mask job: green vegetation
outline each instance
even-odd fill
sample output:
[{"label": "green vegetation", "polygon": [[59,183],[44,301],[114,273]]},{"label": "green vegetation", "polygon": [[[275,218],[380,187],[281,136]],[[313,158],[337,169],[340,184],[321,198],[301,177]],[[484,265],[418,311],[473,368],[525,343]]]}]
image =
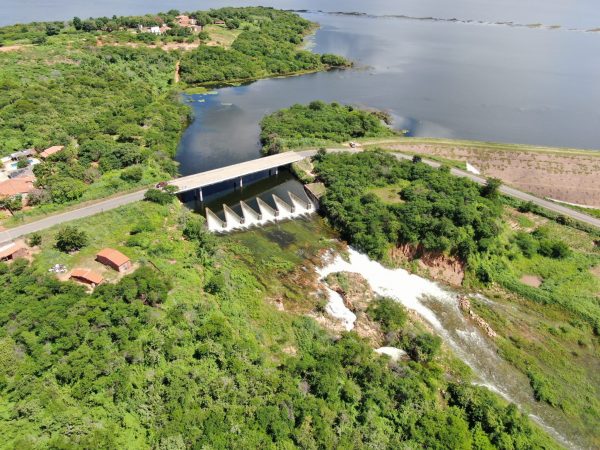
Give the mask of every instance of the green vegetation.
[{"label": "green vegetation", "polygon": [[233,41],[229,50],[219,46],[202,46],[182,56],[180,70],[182,82],[194,85],[201,84],[221,84],[261,78],[269,76],[323,70],[330,67],[342,67],[350,64],[345,59],[328,55],[319,55],[298,48],[306,34],[312,30],[315,25],[293,13],[275,10],[270,8],[224,8],[210,13],[215,17],[245,28]]},{"label": "green vegetation", "polygon": [[[353,245],[375,257],[385,259],[389,247],[405,243],[411,244],[421,252],[441,252],[456,256],[467,264],[464,286],[477,289],[500,302],[507,299],[522,306],[518,314],[508,307],[500,312],[486,303],[477,302],[477,309],[502,337],[497,341],[501,354],[528,377],[537,400],[546,403],[562,412],[573,427],[593,442],[598,442],[594,426],[600,419],[600,405],[597,401],[599,383],[595,362],[598,358],[600,318],[597,296],[600,291],[600,253],[597,232],[550,214],[552,220],[533,214],[531,204],[519,205],[519,212],[505,205],[512,202],[498,196],[495,180],[483,187],[449,175],[446,169],[432,169],[419,162],[396,161],[391,155],[378,152],[366,152],[361,154],[319,154],[315,159],[315,173],[327,186],[327,193],[322,200],[322,207],[329,220]],[[422,344],[415,339],[402,341],[401,348],[410,349],[411,343]],[[409,353],[416,359],[420,351],[419,346]],[[424,339],[425,349],[433,344]]]},{"label": "green vegetation", "polygon": [[391,120],[385,113],[378,111],[366,111],[335,103],[327,104],[321,101],[313,101],[308,106],[297,104],[287,109],[280,110],[263,118],[261,125],[261,140],[264,152],[270,154],[301,147],[320,147],[343,142],[358,138],[395,136],[399,134],[386,125]]},{"label": "green vegetation", "polygon": [[152,188],[153,189],[148,189],[144,195],[145,200],[164,205],[168,204],[173,202],[175,198],[173,190],[156,189]]},{"label": "green vegetation", "polygon": [[[485,189],[466,179],[452,176],[446,168],[434,169],[424,164],[398,160],[391,155],[381,152],[366,152],[358,154],[320,154],[316,156],[315,169],[318,176],[327,186],[328,192],[321,202],[324,211],[335,228],[341,232],[344,238],[361,250],[376,258],[383,258],[390,247],[402,243],[418,245],[425,251],[449,253],[465,260],[488,249],[499,230],[499,220],[502,208],[500,201],[494,196],[487,198],[482,193]],[[384,203],[371,189],[397,185],[404,182],[400,195],[403,202],[394,204]]]},{"label": "green vegetation", "polygon": [[71,226],[66,226],[57,233],[56,248],[61,251],[67,253],[79,250],[87,245],[89,241],[87,234],[83,231]]},{"label": "green vegetation", "polygon": [[[556,448],[527,418],[489,392],[459,380],[448,381],[438,361],[435,344],[420,337],[418,361],[392,363],[373,352],[354,332],[335,339],[308,318],[278,311],[264,300],[279,291],[287,298],[300,297],[297,284],[286,282],[286,274],[296,266],[270,261],[281,269],[254,275],[254,260],[270,257],[257,249],[273,246],[288,261],[303,261],[296,249],[303,248],[306,257],[328,241],[314,246],[312,223],[300,235],[308,239],[290,244],[278,234],[276,241],[270,240],[278,228],[255,231],[247,238],[254,247],[244,246],[245,236],[217,239],[203,231],[202,221],[177,204],[162,205],[144,202],[77,222],[77,227],[91,236],[88,247],[73,255],[57,253],[52,247],[55,230],[43,232],[42,251],[30,267],[25,261],[0,265],[0,431],[7,447],[180,448],[203,445],[218,448],[293,447],[324,448],[363,448],[372,444],[389,448],[407,447],[470,448],[475,442],[507,448]],[[47,273],[48,265],[60,262],[72,267],[89,261],[100,246],[120,247],[125,243],[127,254],[142,265],[136,272],[87,293],[81,286],[57,280]],[[283,225],[285,233],[303,226],[300,222]],[[401,319],[388,322],[389,327],[403,326]]]},{"label": "green vegetation", "polygon": [[[34,167],[37,190],[30,196],[29,205],[52,210],[72,204],[104,197],[140,186],[147,186],[169,178],[177,173],[176,163],[172,160],[181,134],[189,120],[190,108],[179,100],[178,93],[194,84],[252,79],[309,70],[323,70],[333,65],[348,64],[329,55],[319,55],[297,49],[303,38],[315,25],[293,13],[266,8],[223,8],[206,12],[197,11],[189,14],[204,26],[220,19],[229,32],[236,31],[236,36],[229,50],[196,42],[197,48],[187,51],[170,51],[145,44],[177,42],[198,39],[205,43],[205,34],[190,35],[191,30],[175,25],[176,10],[156,15],[87,19],[74,18],[70,23],[34,23],[0,28],[0,44],[17,46],[13,50],[0,53],[0,156],[29,147],[40,151],[56,144],[66,148]],[[138,25],[145,27],[165,25],[171,28],[161,36],[137,32]],[[181,83],[175,87],[175,74],[178,63]],[[18,167],[27,165],[26,160],[21,160]]]}]

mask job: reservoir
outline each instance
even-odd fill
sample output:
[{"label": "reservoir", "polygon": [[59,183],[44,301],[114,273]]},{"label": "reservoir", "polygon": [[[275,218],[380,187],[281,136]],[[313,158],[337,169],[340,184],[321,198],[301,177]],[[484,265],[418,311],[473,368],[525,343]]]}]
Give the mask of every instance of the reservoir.
[{"label": "reservoir", "polygon": [[263,80],[244,86],[219,89],[216,95],[198,97],[191,104],[197,117],[181,141],[177,157],[184,175],[254,158],[259,155],[259,122],[264,115],[299,102],[305,103],[317,99],[336,101],[386,110],[395,118],[394,127],[408,130],[412,136],[442,137],[596,149],[600,147],[600,111],[596,108],[600,101],[600,59],[584,56],[600,53],[600,33],[491,24],[462,23],[451,21],[417,20],[387,16],[304,13],[306,18],[320,23],[321,27],[308,44],[315,52],[340,54],[356,62],[356,69],[313,74],[296,77]]},{"label": "reservoir", "polygon": [[171,9],[192,10],[231,5],[266,5],[305,11],[301,15],[322,25],[307,45],[315,51],[338,53],[356,62],[356,69],[281,79],[262,80],[246,86],[219,89],[217,95],[203,97],[204,102],[191,102],[196,118],[181,140],[177,157],[183,175],[259,157],[259,121],[266,114],[295,103],[321,99],[389,110],[395,120],[394,126],[416,136],[443,137],[596,149],[600,149],[600,82],[600,31],[600,10],[594,0],[581,0],[575,3],[532,0],[525,2],[492,0],[487,2],[430,0],[319,1],[313,0],[241,0],[196,2],[188,0],[146,2],[142,0],[83,2],[79,0],[31,0],[0,9],[0,24],[90,16],[138,14]]}]

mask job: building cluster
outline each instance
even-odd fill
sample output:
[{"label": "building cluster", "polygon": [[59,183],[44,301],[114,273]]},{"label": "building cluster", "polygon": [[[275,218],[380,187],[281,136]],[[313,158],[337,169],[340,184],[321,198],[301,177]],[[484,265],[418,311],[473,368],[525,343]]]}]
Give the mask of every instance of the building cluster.
[{"label": "building cluster", "polygon": [[[179,27],[191,29],[192,33],[200,33],[204,28],[200,25],[198,25],[196,19],[191,18],[186,15],[180,15],[175,18],[175,22]],[[156,35],[160,35],[164,34],[172,28],[167,25],[163,24],[160,26],[155,26],[145,27],[141,25],[138,25],[138,32],[143,33],[151,33]]]},{"label": "building cluster", "polygon": [[[96,255],[96,261],[120,273],[124,273],[128,271],[132,268],[132,262],[127,256],[117,250],[110,248],[105,248]],[[70,273],[69,278],[93,288],[104,282],[103,276],[99,273],[87,268],[74,268]]]},{"label": "building cluster", "polygon": [[37,151],[33,149],[29,149],[18,151],[0,159],[0,199],[20,195],[24,198],[35,189],[34,184],[36,178],[32,168],[43,160],[63,150],[65,146],[53,146],[41,151]]}]

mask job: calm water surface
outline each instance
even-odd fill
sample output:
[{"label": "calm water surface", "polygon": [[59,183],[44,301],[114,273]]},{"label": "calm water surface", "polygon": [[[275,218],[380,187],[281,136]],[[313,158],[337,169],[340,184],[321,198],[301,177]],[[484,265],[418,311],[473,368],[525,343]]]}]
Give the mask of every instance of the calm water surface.
[{"label": "calm water surface", "polygon": [[314,51],[343,54],[357,63],[358,69],[315,74],[293,78],[263,80],[247,86],[220,89],[217,96],[204,96],[205,103],[193,103],[197,118],[182,140],[178,156],[183,173],[192,173],[259,156],[259,121],[264,115],[293,103],[321,99],[384,109],[392,114],[397,128],[410,130],[411,135],[473,139],[570,147],[600,148],[600,113],[597,106],[600,101],[600,59],[588,56],[600,53],[600,34],[560,30],[531,29],[508,26],[410,20],[385,17],[360,17],[310,13],[306,17],[323,25],[311,42]]},{"label": "calm water surface", "polygon": [[[600,27],[600,9],[595,1],[495,0],[488,1],[462,0],[450,3],[442,0],[405,0],[346,1],[320,0],[190,1],[102,0],[94,2],[83,0],[25,0],[20,2],[0,0],[0,23],[119,14],[138,14],[175,8],[191,10],[230,5],[262,4],[309,11],[304,16],[323,25],[311,42],[314,51],[343,54],[357,63],[358,69],[283,79],[264,80],[242,87],[220,89],[217,96],[205,96],[204,103],[192,103],[197,118],[182,139],[177,157],[184,175],[258,157],[258,123],[264,115],[297,102],[321,99],[385,109],[395,117],[394,127],[409,130],[411,135],[471,139],[598,149],[600,145],[600,34],[582,31]],[[559,25],[559,29],[530,28],[516,25],[538,24]],[[313,11],[362,12],[368,16],[351,16]],[[446,19],[441,21],[409,19],[405,16]],[[447,21],[454,18],[477,21],[473,23]]]}]

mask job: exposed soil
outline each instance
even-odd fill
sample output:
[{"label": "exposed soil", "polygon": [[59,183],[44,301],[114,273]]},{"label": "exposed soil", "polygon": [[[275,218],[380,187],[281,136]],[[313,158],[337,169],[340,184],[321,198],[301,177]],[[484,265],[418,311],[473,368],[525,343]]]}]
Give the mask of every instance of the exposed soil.
[{"label": "exposed soil", "polygon": [[456,258],[444,254],[424,251],[421,246],[417,246],[405,244],[392,249],[389,254],[391,261],[399,264],[409,261],[417,260],[419,267],[427,271],[430,277],[436,280],[442,281],[452,285],[461,286],[465,276],[465,266],[463,262]]},{"label": "exposed soil", "polygon": [[418,145],[391,145],[386,147],[391,149],[404,150],[425,155],[432,155],[452,160],[467,161],[481,171],[483,175],[498,178],[522,190],[539,196],[587,206],[600,207],[600,157],[594,155],[549,153],[509,150],[444,146],[438,146],[431,144],[420,144]]},{"label": "exposed soil", "polygon": [[459,298],[459,306],[461,310],[468,314],[471,319],[485,332],[487,336],[493,338],[497,337],[497,334],[487,322],[481,317],[472,310],[470,302],[466,297]]},{"label": "exposed soil", "polygon": [[0,52],[5,52],[18,51],[25,48],[29,47],[28,45],[16,44],[18,45],[4,46],[0,47]]},{"label": "exposed soil", "polygon": [[178,60],[176,64],[174,75],[174,81],[175,83],[179,83],[180,81],[180,61]]},{"label": "exposed soil", "polygon": [[529,286],[537,288],[540,287],[543,281],[540,277],[533,275],[529,275],[525,274],[527,275],[523,275],[520,279],[521,282]]},{"label": "exposed soil", "polygon": [[340,294],[347,308],[354,312],[357,317],[355,324],[354,331],[360,336],[365,338],[375,349],[383,345],[384,337],[379,325],[370,319],[366,312],[370,302],[371,302],[377,297],[364,277],[358,273],[346,272],[340,272],[338,273],[330,274],[325,280],[330,288]]}]

